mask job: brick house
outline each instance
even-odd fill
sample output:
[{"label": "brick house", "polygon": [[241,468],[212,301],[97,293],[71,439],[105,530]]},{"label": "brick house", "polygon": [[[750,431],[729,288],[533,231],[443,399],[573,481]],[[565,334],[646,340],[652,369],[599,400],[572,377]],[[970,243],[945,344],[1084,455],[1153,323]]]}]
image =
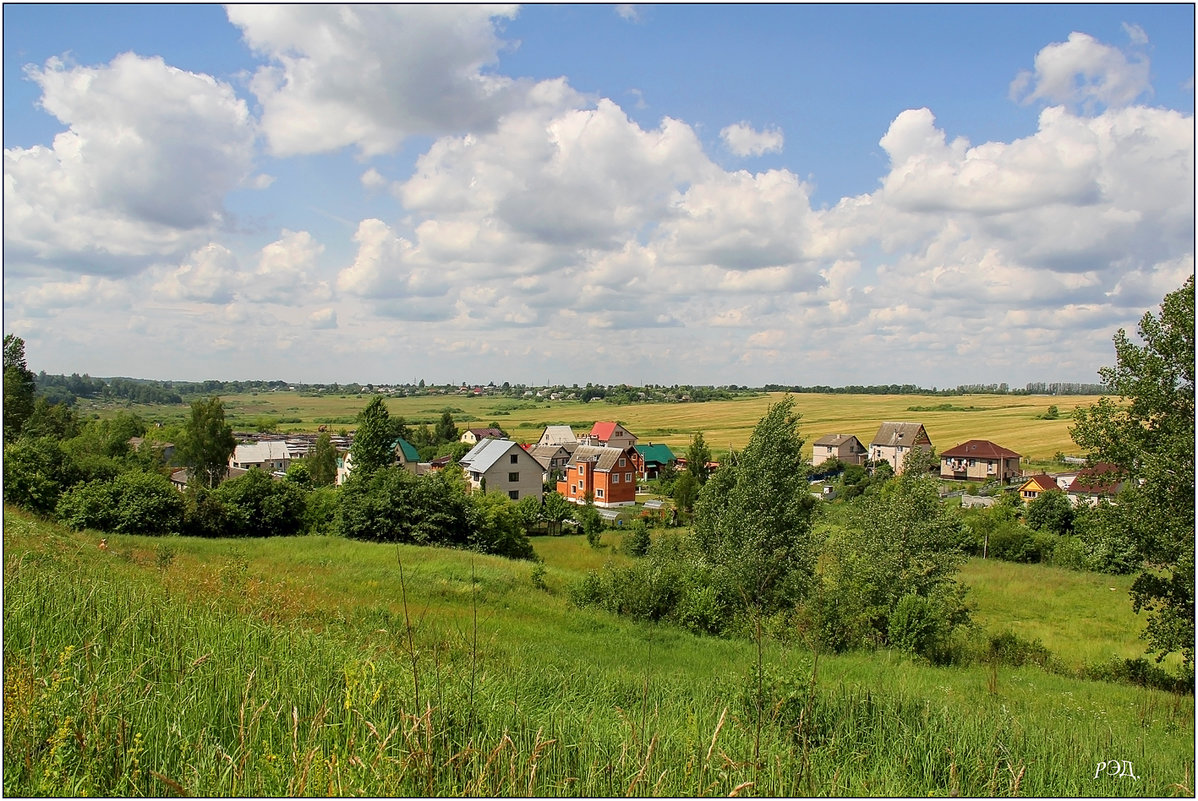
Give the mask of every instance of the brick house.
[{"label": "brick house", "polygon": [[565,478],[557,483],[557,492],[573,503],[584,504],[588,492],[593,495],[594,504],[599,507],[609,507],[635,504],[637,465],[636,452],[632,445],[626,448],[580,445],[574,452],[566,466]]}]

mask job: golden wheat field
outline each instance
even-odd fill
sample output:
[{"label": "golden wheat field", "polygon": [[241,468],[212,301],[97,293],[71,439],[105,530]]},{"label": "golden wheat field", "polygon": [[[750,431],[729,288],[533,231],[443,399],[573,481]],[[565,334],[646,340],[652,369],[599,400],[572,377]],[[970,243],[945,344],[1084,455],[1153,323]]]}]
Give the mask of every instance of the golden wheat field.
[{"label": "golden wheat field", "polygon": [[[802,417],[800,427],[808,444],[828,433],[853,434],[867,446],[883,421],[913,421],[923,423],[938,453],[970,439],[986,439],[1020,453],[1027,461],[1049,460],[1057,453],[1078,454],[1069,434],[1071,410],[1097,402],[1097,396],[964,395],[960,396],[907,395],[794,394],[796,408]],[[404,417],[408,424],[435,423],[445,409],[450,409],[460,429],[496,425],[520,442],[536,441],[547,424],[569,424],[580,434],[598,420],[616,420],[638,436],[640,443],[664,443],[680,454],[699,431],[716,455],[744,445],[768,406],[784,397],[780,392],[724,401],[619,405],[601,402],[544,401],[496,396],[478,397],[436,395],[387,399],[390,414]],[[223,395],[226,412],[235,429],[245,427],[260,416],[279,419],[278,431],[312,431],[323,423],[333,430],[353,430],[355,414],[368,403],[369,396],[303,396],[295,392]],[[1039,419],[1054,404],[1061,415],[1055,420]],[[180,407],[173,407],[173,416],[180,416]],[[947,405],[952,409],[929,411]]]}]

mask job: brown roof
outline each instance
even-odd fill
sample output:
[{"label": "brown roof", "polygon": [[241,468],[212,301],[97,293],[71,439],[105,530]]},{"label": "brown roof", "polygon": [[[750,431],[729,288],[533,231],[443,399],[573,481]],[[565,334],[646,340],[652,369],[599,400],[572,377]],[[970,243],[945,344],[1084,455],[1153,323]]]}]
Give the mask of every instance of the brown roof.
[{"label": "brown roof", "polygon": [[838,447],[852,440],[856,440],[858,447],[865,448],[854,435],[834,434],[828,434],[814,441],[813,445],[824,446]]},{"label": "brown roof", "polygon": [[528,453],[541,464],[542,468],[548,468],[552,459],[558,458],[560,452],[564,452],[569,457],[569,451],[563,445],[555,444],[547,445],[532,445],[527,448]]},{"label": "brown roof", "polygon": [[908,447],[916,445],[930,445],[931,442],[922,424],[905,422],[883,422],[870,444],[889,447],[900,446]]},{"label": "brown roof", "polygon": [[1080,470],[1067,490],[1071,494],[1104,495],[1116,495],[1126,477],[1119,467],[1111,463],[1099,462],[1094,465]]},{"label": "brown roof", "polygon": [[580,462],[586,462],[594,465],[594,469],[605,472],[610,472],[618,463],[618,459],[623,456],[631,459],[636,451],[631,447],[624,449],[613,447],[580,445],[571,456],[568,465],[574,465]]},{"label": "brown roof", "polygon": [[1019,458],[1020,454],[986,440],[978,440],[974,439],[960,444],[941,453],[941,458],[966,458],[1001,459]]},{"label": "brown roof", "polygon": [[1040,491],[1045,491],[1059,489],[1055,479],[1051,476],[1046,474],[1038,474],[1026,477],[1023,486],[1034,482]]}]

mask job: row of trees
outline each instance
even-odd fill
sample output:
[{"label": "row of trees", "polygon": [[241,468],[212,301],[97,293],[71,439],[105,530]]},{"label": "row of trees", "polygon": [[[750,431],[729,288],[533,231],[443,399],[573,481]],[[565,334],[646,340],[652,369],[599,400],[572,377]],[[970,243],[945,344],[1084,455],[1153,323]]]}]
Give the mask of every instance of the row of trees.
[{"label": "row of trees", "polygon": [[[517,506],[504,496],[468,493],[464,480],[453,470],[419,478],[393,464],[396,438],[407,432],[402,419],[391,419],[381,398],[374,398],[360,414],[358,430],[351,451],[355,467],[345,487],[335,488],[337,453],[327,433],[319,437],[312,455],[293,464],[283,482],[258,469],[227,481],[228,462],[237,445],[218,396],[193,401],[186,424],[176,434],[177,460],[189,470],[188,490],[182,494],[170,481],[160,447],[132,448],[130,440],[147,434],[146,422],[128,413],[82,423],[73,408],[34,397],[33,379],[24,362],[23,342],[14,337],[5,339],[5,501],[57,519],[73,528],[132,534],[184,534],[209,537],[249,537],[321,533],[378,541],[456,546],[516,558],[535,558],[524,529],[539,518],[553,518],[558,526],[571,514],[552,503]],[[442,433],[457,439],[451,416]]]}]

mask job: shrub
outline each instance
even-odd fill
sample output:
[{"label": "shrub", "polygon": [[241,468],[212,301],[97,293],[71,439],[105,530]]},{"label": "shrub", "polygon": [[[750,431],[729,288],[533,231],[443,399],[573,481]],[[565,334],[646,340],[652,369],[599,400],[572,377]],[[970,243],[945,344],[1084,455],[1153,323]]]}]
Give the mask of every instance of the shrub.
[{"label": "shrub", "polygon": [[35,512],[50,513],[54,511],[62,492],[78,481],[80,477],[78,469],[70,455],[64,450],[57,440],[47,437],[22,438],[4,447],[3,476],[3,492],[4,500]]},{"label": "shrub", "polygon": [[1008,630],[1004,630],[989,637],[985,647],[985,660],[1015,667],[1034,664],[1046,669],[1050,667],[1052,656],[1050,651],[1037,639],[1029,641]]},{"label": "shrub", "polygon": [[227,514],[223,536],[242,537],[288,536],[302,533],[305,507],[303,492],[297,485],[287,481],[277,481],[264,471],[254,468],[241,477],[224,482],[211,493],[224,507]]},{"label": "shrub", "polygon": [[633,521],[628,532],[623,539],[622,546],[623,550],[630,555],[637,557],[643,557],[649,552],[651,541],[647,522],[642,518]]},{"label": "shrub", "polygon": [[535,560],[537,555],[524,531],[524,523],[519,508],[505,496],[498,493],[483,493],[470,496],[467,516],[470,527],[469,544],[472,549],[485,553],[520,559]]},{"label": "shrub", "polygon": [[89,528],[120,533],[154,535],[177,533],[183,528],[184,500],[168,480],[157,474],[131,471],[122,474],[112,481],[92,481],[76,487],[64,494],[58,502],[56,514],[63,523],[75,529]]}]

